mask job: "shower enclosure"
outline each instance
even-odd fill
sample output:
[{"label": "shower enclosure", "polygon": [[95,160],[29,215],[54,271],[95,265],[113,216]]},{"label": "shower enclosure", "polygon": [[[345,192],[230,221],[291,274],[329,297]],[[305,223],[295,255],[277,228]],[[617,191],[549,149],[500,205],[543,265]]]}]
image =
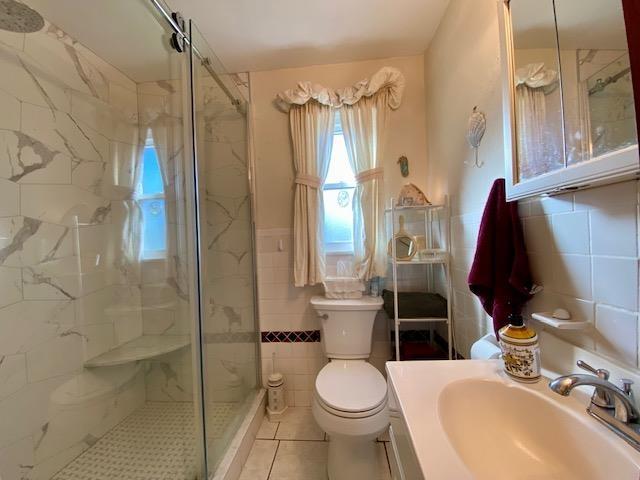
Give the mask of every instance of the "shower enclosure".
[{"label": "shower enclosure", "polygon": [[259,399],[257,339],[254,299],[253,230],[247,147],[246,88],[242,75],[227,75],[191,20],[183,21],[159,0],[0,0],[0,327],[0,479],[204,479],[216,472],[243,421]]}]

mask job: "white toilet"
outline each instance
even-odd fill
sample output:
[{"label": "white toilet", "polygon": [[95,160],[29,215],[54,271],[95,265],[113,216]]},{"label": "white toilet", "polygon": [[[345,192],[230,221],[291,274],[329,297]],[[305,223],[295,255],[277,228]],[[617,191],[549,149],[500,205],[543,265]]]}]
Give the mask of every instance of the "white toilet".
[{"label": "white toilet", "polygon": [[310,300],[320,319],[325,352],[330,361],[319,373],[316,379],[312,411],[316,422],[329,436],[328,471],[330,480],[376,479],[377,457],[375,439],[389,426],[389,416],[387,406],[387,386],[383,375],[373,366],[366,361],[370,355],[374,320],[383,303],[381,298],[367,296],[357,299],[333,299],[317,296]]}]

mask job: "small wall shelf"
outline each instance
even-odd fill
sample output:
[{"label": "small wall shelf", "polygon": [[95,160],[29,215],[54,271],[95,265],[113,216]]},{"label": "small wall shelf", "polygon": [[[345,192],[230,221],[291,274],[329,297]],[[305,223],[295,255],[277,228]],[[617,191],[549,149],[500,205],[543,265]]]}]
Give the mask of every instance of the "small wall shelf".
[{"label": "small wall shelf", "polygon": [[84,367],[91,368],[113,366],[148,359],[172,352],[187,346],[191,343],[188,335],[143,335],[95,357],[85,362]]},{"label": "small wall shelf", "polygon": [[587,321],[579,321],[558,319],[553,317],[551,312],[544,312],[540,313],[532,313],[530,317],[540,322],[553,328],[561,330],[588,330],[593,325]]}]

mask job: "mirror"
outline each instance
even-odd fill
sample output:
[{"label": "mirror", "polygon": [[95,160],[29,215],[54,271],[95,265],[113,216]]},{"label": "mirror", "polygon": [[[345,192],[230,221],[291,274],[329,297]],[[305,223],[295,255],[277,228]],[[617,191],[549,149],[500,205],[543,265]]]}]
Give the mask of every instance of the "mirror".
[{"label": "mirror", "polygon": [[513,81],[515,92],[516,147],[518,162],[517,175],[520,182],[564,167],[562,124],[562,102],[560,84],[560,70],[553,0],[515,0],[510,3],[513,26],[513,54],[514,62]]},{"label": "mirror", "polygon": [[[415,255],[417,251],[417,244],[415,240],[412,236],[408,235],[403,235],[397,234],[394,238],[395,243],[396,255],[396,259],[402,261],[407,261],[412,259]],[[388,251],[389,255],[393,254],[392,250],[392,246],[389,241]]]},{"label": "mirror", "polygon": [[557,24],[565,115],[564,123],[567,165],[573,165],[627,147],[637,144],[633,88],[622,5],[619,0],[554,0]]},{"label": "mirror", "polygon": [[505,0],[502,20],[505,89],[505,145],[508,200],[587,187],[633,177],[639,170],[638,145],[634,96],[622,0]]},{"label": "mirror", "polygon": [[[409,234],[405,229],[405,220],[404,215],[400,215],[398,219],[399,223],[398,233],[395,234],[393,238],[395,245],[396,260],[403,261],[409,261],[414,257],[418,250],[418,243],[415,237]],[[392,240],[390,240],[388,244],[388,255],[393,257],[393,249]]]}]

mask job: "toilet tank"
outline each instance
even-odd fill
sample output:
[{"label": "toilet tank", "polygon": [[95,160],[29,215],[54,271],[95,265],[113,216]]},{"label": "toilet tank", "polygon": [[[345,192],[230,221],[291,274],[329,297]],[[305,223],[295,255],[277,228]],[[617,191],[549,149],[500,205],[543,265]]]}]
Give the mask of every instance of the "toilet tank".
[{"label": "toilet tank", "polygon": [[325,353],[328,358],[345,359],[367,359],[371,352],[372,335],[374,323],[377,312],[381,309],[383,302],[380,297],[363,296],[357,299],[331,299],[315,295],[311,300],[311,304],[317,313],[321,327],[322,337]]}]

